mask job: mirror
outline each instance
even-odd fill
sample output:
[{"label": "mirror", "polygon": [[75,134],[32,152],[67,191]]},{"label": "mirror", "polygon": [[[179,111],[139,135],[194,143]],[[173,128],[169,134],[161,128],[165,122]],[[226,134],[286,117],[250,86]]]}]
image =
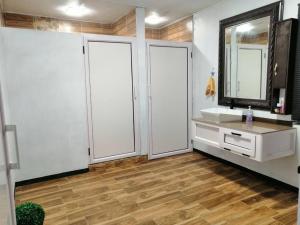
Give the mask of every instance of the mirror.
[{"label": "mirror", "polygon": [[219,68],[219,105],[226,105],[234,101],[236,106],[246,107],[249,105],[261,108],[266,108],[270,106],[271,70],[272,66],[274,38],[275,36],[275,23],[278,21],[279,3],[275,3],[228,19],[226,19],[220,22],[220,45]]},{"label": "mirror", "polygon": [[229,27],[225,29],[225,77],[224,84],[225,86],[224,93],[226,97],[266,100],[267,76],[269,35],[270,18],[269,16]]}]

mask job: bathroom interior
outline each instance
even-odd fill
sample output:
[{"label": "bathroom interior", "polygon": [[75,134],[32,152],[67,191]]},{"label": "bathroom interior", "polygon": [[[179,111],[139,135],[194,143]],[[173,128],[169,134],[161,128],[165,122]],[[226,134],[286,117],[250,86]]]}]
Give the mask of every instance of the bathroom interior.
[{"label": "bathroom interior", "polygon": [[167,1],[145,0],[0,0],[0,125],[2,132],[0,139],[0,225],[230,225],[300,225],[298,200],[300,164],[300,140],[297,135],[300,128],[300,2],[296,0],[173,0]]}]

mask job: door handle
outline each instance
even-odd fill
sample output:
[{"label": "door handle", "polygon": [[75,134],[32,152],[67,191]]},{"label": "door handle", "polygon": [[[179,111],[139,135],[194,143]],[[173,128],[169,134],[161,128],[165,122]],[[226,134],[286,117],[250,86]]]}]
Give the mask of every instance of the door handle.
[{"label": "door handle", "polygon": [[5,125],[5,131],[6,133],[11,132],[13,132],[14,136],[15,147],[16,151],[16,158],[17,162],[13,163],[9,163],[9,169],[13,170],[14,169],[20,169],[20,160],[19,147],[18,142],[17,129],[16,125]]},{"label": "door handle", "polygon": [[241,137],[242,135],[238,133],[231,132],[232,135]]},{"label": "door handle", "polygon": [[135,85],[133,89],[133,95],[135,101],[137,98],[136,89]]},{"label": "door handle", "polygon": [[277,71],[278,67],[278,63],[276,63],[274,69],[274,75],[277,76],[278,75]]}]

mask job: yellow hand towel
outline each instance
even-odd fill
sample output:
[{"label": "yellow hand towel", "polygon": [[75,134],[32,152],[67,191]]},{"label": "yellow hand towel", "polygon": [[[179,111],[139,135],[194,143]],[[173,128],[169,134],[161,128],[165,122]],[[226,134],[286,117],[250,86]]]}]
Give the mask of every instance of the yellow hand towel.
[{"label": "yellow hand towel", "polygon": [[211,77],[211,85],[210,96],[215,96],[216,91],[215,88],[215,81],[213,77]]},{"label": "yellow hand towel", "polygon": [[214,96],[215,94],[215,81],[213,77],[211,76],[208,80],[208,82],[205,94],[207,95],[205,96]]},{"label": "yellow hand towel", "polygon": [[205,95],[208,96],[210,95],[211,85],[211,76],[208,80],[207,86],[206,89]]}]

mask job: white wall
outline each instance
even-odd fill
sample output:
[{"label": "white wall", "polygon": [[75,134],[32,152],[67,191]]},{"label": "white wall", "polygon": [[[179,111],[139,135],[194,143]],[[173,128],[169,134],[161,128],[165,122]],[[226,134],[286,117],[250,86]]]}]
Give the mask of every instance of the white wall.
[{"label": "white wall", "polygon": [[88,164],[88,151],[85,82],[81,35],[52,32],[43,32],[19,29],[1,28],[1,33],[4,43],[4,56],[5,71],[4,78],[6,90],[6,95],[5,99],[8,106],[10,118],[6,118],[6,123],[17,124],[21,164],[21,170],[16,171],[16,180],[18,181],[87,168]]},{"label": "white wall", "polygon": [[[193,117],[199,117],[201,109],[219,106],[218,105],[218,97],[206,97],[204,93],[209,75],[212,68],[218,68],[219,29],[219,24],[220,20],[240,14],[276,1],[272,0],[253,0],[249,1],[239,0],[223,0],[214,5],[200,11],[194,15],[194,23],[193,76]],[[297,155],[278,160],[274,160],[266,163],[255,163],[250,160],[237,157],[227,153],[224,153],[215,148],[211,148],[196,143],[195,147],[214,155],[236,163],[261,173],[283,181],[292,185],[298,186],[297,166],[298,164],[298,150]],[[298,6],[299,0],[286,0],[284,18],[297,17]],[[282,119],[289,120],[291,116],[281,116],[273,115],[267,111],[254,111],[254,116],[277,119]],[[218,84],[217,75],[216,77],[216,84]]]},{"label": "white wall", "polygon": [[300,4],[300,1],[298,0],[285,0],[285,4],[284,17],[285,19],[290,18],[298,18],[298,4]]}]

